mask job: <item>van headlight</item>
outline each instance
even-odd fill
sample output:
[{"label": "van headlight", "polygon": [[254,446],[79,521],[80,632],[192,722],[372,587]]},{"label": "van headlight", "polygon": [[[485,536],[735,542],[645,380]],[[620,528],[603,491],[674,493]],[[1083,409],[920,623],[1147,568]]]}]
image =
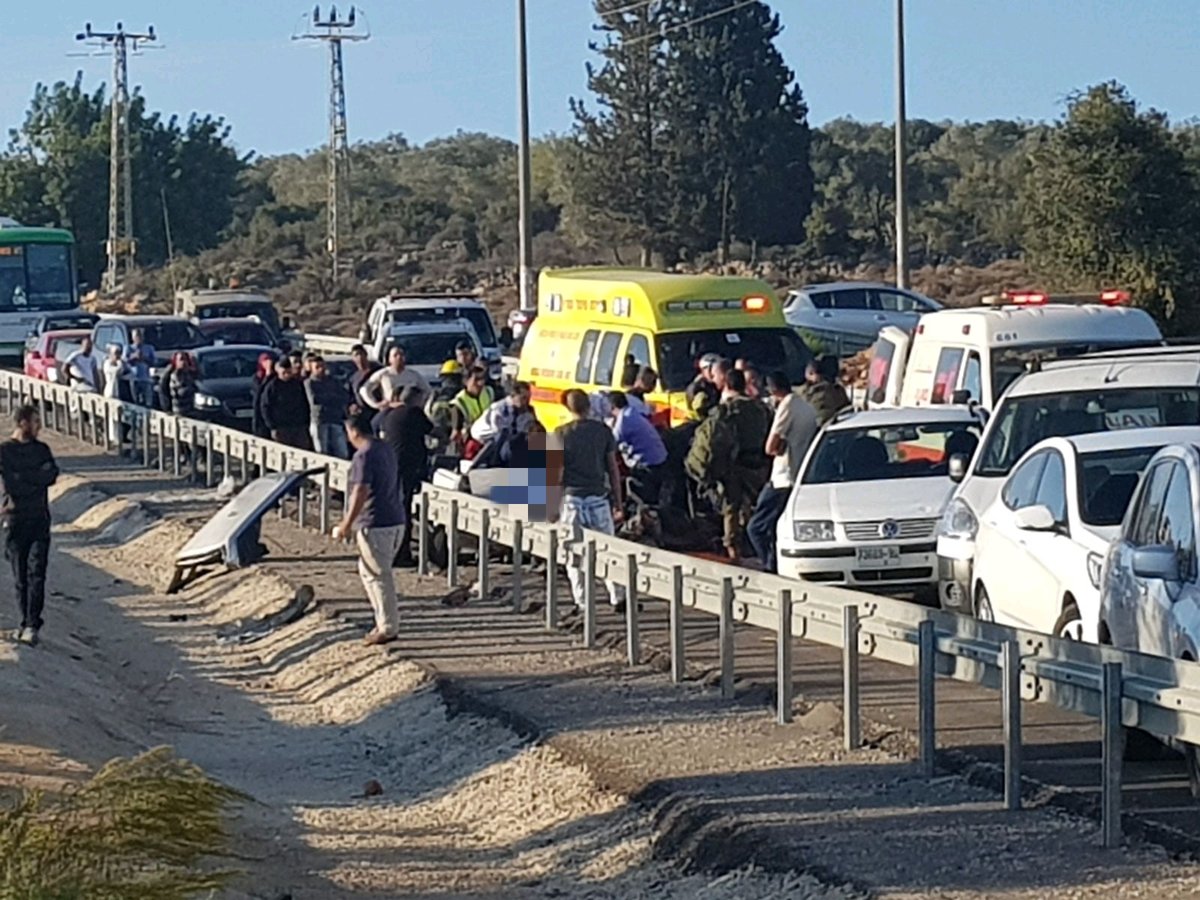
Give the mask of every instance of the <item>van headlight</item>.
[{"label": "van headlight", "polygon": [[1103,562],[1103,558],[1098,553],[1089,553],[1086,560],[1087,572],[1089,580],[1094,589],[1100,590],[1101,575]]},{"label": "van headlight", "polygon": [[197,393],[195,396],[195,404],[198,409],[215,409],[221,406],[220,400],[214,396],[203,393]]},{"label": "van headlight", "polygon": [[817,521],[794,521],[794,539],[800,542],[808,542],[831,541],[835,540],[835,535],[833,522],[821,520]]},{"label": "van headlight", "polygon": [[977,518],[967,503],[960,498],[955,498],[950,502],[942,516],[938,528],[938,536],[966,540],[974,540],[977,534],[979,525]]}]

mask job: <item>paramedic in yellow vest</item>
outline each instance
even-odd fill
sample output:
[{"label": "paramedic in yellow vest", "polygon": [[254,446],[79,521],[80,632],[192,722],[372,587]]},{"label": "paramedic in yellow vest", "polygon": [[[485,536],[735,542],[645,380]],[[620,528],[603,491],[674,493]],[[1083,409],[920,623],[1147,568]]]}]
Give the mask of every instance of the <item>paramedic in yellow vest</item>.
[{"label": "paramedic in yellow vest", "polygon": [[471,426],[488,410],[495,401],[495,392],[487,383],[487,372],[480,366],[476,366],[467,373],[464,387],[455,397],[452,402],[452,442],[462,447],[468,438]]}]

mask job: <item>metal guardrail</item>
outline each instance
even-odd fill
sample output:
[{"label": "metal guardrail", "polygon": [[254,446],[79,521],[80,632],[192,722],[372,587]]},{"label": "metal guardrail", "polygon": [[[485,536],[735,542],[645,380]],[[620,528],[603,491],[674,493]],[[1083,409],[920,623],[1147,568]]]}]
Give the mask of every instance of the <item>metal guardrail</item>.
[{"label": "metal guardrail", "polygon": [[363,342],[358,338],[347,337],[336,335],[304,333],[302,345],[304,350],[323,354],[345,356],[349,355],[354,346]]},{"label": "metal guardrail", "polygon": [[[513,607],[523,609],[526,559],[548,560],[544,588],[546,625],[559,625],[558,565],[581,565],[587,574],[583,620],[583,646],[596,646],[596,579],[614,580],[626,586],[626,652],[631,665],[642,660],[637,599],[663,600],[668,604],[672,679],[684,678],[683,612],[686,607],[718,617],[720,686],[723,697],[734,692],[734,628],[743,624],[777,633],[777,719],[784,724],[792,715],[792,638],[798,638],[842,648],[845,748],[860,747],[859,668],[863,656],[917,668],[920,764],[927,777],[935,772],[937,675],[1000,690],[1004,729],[1005,806],[1014,810],[1021,806],[1021,701],[1049,703],[1102,721],[1102,836],[1106,847],[1120,842],[1120,791],[1124,725],[1190,744],[1200,744],[1200,664],[1117,650],[993,624],[880,596],[800,582],[657,549],[590,531],[577,541],[566,526],[515,519],[506,506],[426,484],[419,498],[419,574],[430,574],[430,541],[436,528],[445,528],[448,544],[447,580],[455,586],[463,535],[483,536],[481,552],[498,543],[514,551]],[[69,389],[12,372],[0,372],[0,408],[9,413],[20,403],[38,404],[47,427],[129,456],[149,467],[199,479],[198,460],[204,451],[206,484],[214,485],[217,459],[225,474],[248,480],[254,471],[298,471],[318,469],[316,522],[307,510],[307,492],[300,491],[297,520],[329,533],[331,500],[347,489],[350,463],[254,437],[243,432]],[[480,596],[488,596],[491,578],[489,552],[478,553]]]}]

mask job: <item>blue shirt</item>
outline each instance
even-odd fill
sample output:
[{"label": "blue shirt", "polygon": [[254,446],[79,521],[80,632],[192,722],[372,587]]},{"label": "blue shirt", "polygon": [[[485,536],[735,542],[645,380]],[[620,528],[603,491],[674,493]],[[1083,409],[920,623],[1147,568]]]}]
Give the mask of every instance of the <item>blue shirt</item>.
[{"label": "blue shirt", "polygon": [[153,346],[143,342],[140,348],[131,344],[124,349],[124,357],[130,368],[133,380],[143,382],[151,381],[151,368],[156,365],[156,355]]},{"label": "blue shirt", "polygon": [[640,466],[656,466],[665,462],[668,454],[663,440],[649,419],[631,407],[627,407],[619,412],[613,426],[613,433],[626,464],[631,467]]},{"label": "blue shirt", "polygon": [[386,444],[377,440],[370,440],[365,447],[356,451],[353,456],[350,477],[350,486],[364,485],[367,490],[368,498],[355,523],[360,528],[379,528],[403,525],[406,519],[400,488],[398,463],[392,449]]}]

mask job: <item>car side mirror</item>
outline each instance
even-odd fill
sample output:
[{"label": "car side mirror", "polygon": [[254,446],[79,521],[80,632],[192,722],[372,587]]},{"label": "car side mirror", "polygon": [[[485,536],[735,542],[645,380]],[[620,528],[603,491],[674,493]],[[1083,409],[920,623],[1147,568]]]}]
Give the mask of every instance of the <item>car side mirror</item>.
[{"label": "car side mirror", "polygon": [[1177,553],[1173,547],[1163,545],[1137,548],[1132,555],[1132,573],[1139,578],[1175,582],[1180,580],[1180,567]]},{"label": "car side mirror", "polygon": [[1053,531],[1057,529],[1058,523],[1050,509],[1046,505],[1036,504],[1016,510],[1014,520],[1017,528],[1026,531],[1042,532]]},{"label": "car side mirror", "polygon": [[951,396],[951,403],[954,405],[966,405],[971,401],[972,397],[971,392],[965,389],[958,389],[953,392]]},{"label": "car side mirror", "polygon": [[950,456],[948,463],[948,475],[951,481],[956,484],[960,483],[965,479],[970,460],[966,454],[956,453]]}]

